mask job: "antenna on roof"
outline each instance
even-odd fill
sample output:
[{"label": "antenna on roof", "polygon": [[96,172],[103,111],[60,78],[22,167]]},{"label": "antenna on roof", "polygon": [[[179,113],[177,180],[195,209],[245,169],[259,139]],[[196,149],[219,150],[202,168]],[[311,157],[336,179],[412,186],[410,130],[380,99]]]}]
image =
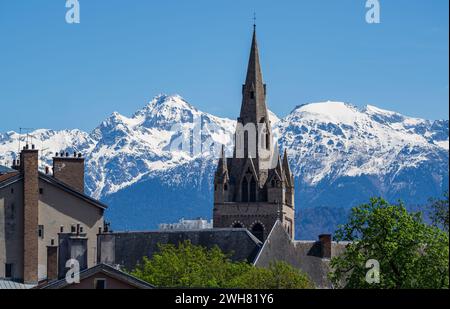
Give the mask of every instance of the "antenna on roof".
[{"label": "antenna on roof", "polygon": [[18,154],[21,152],[21,139],[22,133],[27,133],[25,141],[27,145],[30,134],[28,133],[35,129],[31,128],[26,128],[20,127],[19,130],[19,136],[18,151],[17,155]]}]

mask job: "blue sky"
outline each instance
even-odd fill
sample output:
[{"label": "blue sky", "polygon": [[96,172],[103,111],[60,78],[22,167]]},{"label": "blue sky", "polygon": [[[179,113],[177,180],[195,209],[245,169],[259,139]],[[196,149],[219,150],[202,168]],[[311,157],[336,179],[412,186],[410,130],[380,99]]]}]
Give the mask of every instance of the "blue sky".
[{"label": "blue sky", "polygon": [[241,85],[244,81],[251,36],[253,12],[257,13],[258,35],[265,79],[268,86],[268,105],[281,117],[300,104],[326,100],[341,100],[360,106],[368,104],[414,116],[431,119],[449,119],[448,0],[381,0],[381,24],[375,25],[365,23],[365,0],[285,0],[281,1],[261,0],[234,1],[222,0],[150,0],[81,0],[81,23],[76,25],[65,24],[65,0],[26,1],[22,0],[0,0],[0,132],[26,127],[59,129],[70,128],[92,129],[114,111],[130,115],[159,93],[178,93],[200,109],[221,116],[236,118],[239,112]]}]

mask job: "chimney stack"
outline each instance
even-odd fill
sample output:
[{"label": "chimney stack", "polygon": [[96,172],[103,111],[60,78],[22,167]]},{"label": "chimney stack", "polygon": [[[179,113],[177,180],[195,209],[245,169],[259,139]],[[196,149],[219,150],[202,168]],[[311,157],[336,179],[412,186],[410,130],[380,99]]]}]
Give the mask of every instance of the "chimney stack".
[{"label": "chimney stack", "polygon": [[38,226],[38,201],[39,197],[38,172],[38,150],[35,150],[33,146],[30,151],[28,144],[20,155],[20,170],[23,174],[23,187],[24,223],[23,227],[24,231],[24,266],[24,283],[29,284],[34,284],[38,282],[38,238],[37,234]]},{"label": "chimney stack", "polygon": [[323,235],[319,235],[319,239],[321,246],[321,257],[324,258],[331,258],[332,240],[332,235],[330,234],[321,234]]},{"label": "chimney stack", "polygon": [[73,157],[69,156],[69,152],[66,152],[64,157],[64,152],[61,152],[60,156],[56,155],[53,159],[53,176],[57,179],[76,190],[79,192],[84,193],[84,159],[81,155],[75,152]]}]

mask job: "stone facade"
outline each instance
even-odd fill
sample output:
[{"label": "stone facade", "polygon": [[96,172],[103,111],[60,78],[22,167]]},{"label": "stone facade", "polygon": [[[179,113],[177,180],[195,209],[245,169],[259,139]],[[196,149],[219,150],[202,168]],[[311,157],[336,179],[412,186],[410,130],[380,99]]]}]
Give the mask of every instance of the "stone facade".
[{"label": "stone facade", "polygon": [[[232,158],[226,158],[224,148],[220,157],[214,181],[214,227],[221,228],[247,228],[263,242],[278,219],[282,223],[289,235],[294,238],[295,225],[294,180],[289,165],[286,151],[282,160],[278,152],[279,146],[274,142],[269,115],[266,104],[266,86],[263,82],[262,72],[260,64],[256,32],[254,31],[247,73],[246,81],[242,89],[243,99],[235,137],[235,146]],[[252,132],[251,128],[257,129]]]}]

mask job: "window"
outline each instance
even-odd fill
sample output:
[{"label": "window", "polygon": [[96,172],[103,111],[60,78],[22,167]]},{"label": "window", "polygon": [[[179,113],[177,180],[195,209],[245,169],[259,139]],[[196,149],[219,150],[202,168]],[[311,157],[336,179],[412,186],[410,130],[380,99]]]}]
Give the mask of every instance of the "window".
[{"label": "window", "polygon": [[257,237],[260,241],[264,241],[264,228],[262,224],[261,223],[258,223],[254,224],[251,230],[252,234]]},{"label": "window", "polygon": [[5,278],[8,279],[12,279],[13,277],[13,264],[7,263],[5,265]]},{"label": "window", "polygon": [[242,182],[242,202],[248,202],[249,198],[248,182],[246,178],[245,176]]},{"label": "window", "polygon": [[226,183],[224,186],[224,190],[227,191],[228,189],[228,185]]},{"label": "window", "polygon": [[250,202],[256,202],[256,187],[257,185],[255,180],[253,176],[251,179],[250,186]]},{"label": "window", "polygon": [[250,98],[253,99],[255,98],[255,93],[256,92],[252,91],[250,93]]},{"label": "window", "polygon": [[14,188],[11,188],[11,194],[14,194]]},{"label": "window", "polygon": [[38,237],[42,239],[44,238],[44,227],[43,225],[39,225],[38,228]]},{"label": "window", "polygon": [[94,285],[95,289],[106,289],[106,279],[95,279],[94,281]]},{"label": "window", "polygon": [[43,188],[39,188],[39,193],[42,195],[44,191]]}]

